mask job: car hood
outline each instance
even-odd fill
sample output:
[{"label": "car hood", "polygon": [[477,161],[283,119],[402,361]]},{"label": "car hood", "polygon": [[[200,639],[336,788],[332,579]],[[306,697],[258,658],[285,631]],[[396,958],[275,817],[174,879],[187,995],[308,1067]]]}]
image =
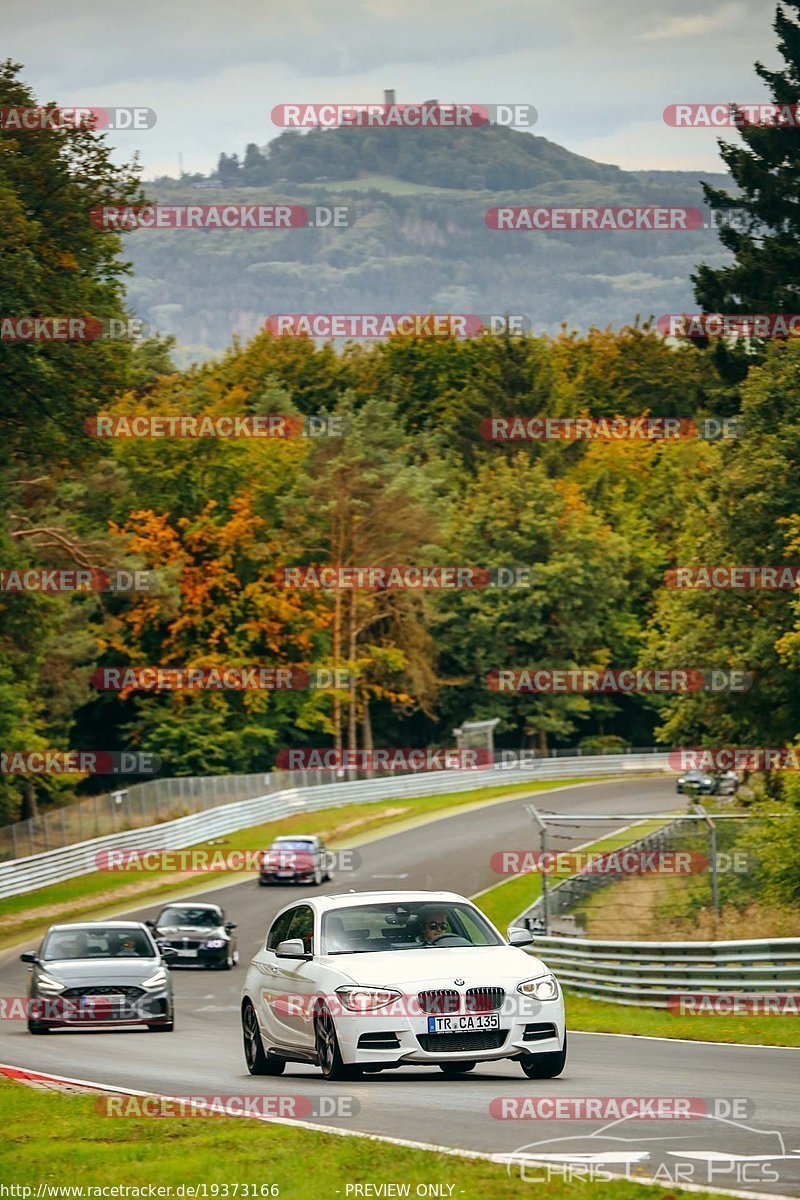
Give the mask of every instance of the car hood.
[{"label": "car hood", "polygon": [[328,956],[327,961],[348,976],[355,982],[377,986],[397,987],[407,991],[431,988],[453,988],[455,979],[464,980],[464,986],[514,986],[521,980],[548,973],[549,969],[541,960],[512,945],[500,947],[435,949],[431,948],[357,954],[340,954]]},{"label": "car hood", "polygon": [[110,984],[137,984],[155,973],[157,968],[162,965],[160,958],[138,959],[132,960],[109,959],[85,960],[55,960],[46,962],[42,968],[46,974],[70,986],[88,985],[99,986]]}]

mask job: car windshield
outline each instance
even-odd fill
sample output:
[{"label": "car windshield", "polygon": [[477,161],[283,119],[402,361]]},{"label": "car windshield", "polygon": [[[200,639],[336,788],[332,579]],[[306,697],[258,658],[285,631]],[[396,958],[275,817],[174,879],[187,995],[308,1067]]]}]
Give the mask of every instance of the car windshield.
[{"label": "car windshield", "polygon": [[498,946],[504,944],[478,911],[466,903],[418,901],[399,903],[378,903],[344,907],[324,913],[322,921],[322,953],[328,955],[411,950],[429,947],[445,948]]},{"label": "car windshield", "polygon": [[40,957],[45,961],[62,960],[90,959],[151,958],[156,957],[157,952],[144,930],[95,927],[53,931],[47,935]]},{"label": "car windshield", "polygon": [[288,851],[294,852],[299,851],[312,852],[314,848],[313,843],[307,841],[293,840],[291,841],[279,841],[274,843],[270,848],[271,851],[277,853]]},{"label": "car windshield", "polygon": [[157,926],[184,926],[217,927],[221,922],[221,915],[218,911],[201,908],[185,907],[172,907],[163,911],[157,922]]}]

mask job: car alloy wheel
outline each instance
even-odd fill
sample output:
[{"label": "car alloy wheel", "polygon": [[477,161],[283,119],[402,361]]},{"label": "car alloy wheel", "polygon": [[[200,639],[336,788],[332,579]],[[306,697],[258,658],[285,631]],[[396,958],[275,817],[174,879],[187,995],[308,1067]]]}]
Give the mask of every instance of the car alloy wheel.
[{"label": "car alloy wheel", "polygon": [[361,1068],[355,1065],[348,1065],[343,1062],[333,1019],[328,1007],[323,1004],[318,1010],[315,1019],[315,1047],[320,1068],[324,1078],[333,1081],[356,1078],[362,1074]]},{"label": "car alloy wheel", "polygon": [[281,1075],[285,1068],[285,1061],[264,1051],[255,1010],[251,1002],[246,1000],[242,1014],[243,1035],[245,1058],[249,1073],[255,1075]]}]

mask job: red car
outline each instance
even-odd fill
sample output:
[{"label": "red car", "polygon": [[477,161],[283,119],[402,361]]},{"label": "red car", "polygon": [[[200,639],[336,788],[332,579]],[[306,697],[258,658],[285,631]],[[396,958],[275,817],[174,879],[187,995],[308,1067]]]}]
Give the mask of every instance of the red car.
[{"label": "red car", "polygon": [[265,886],[274,883],[312,883],[316,886],[331,879],[329,856],[321,838],[316,835],[288,835],[275,838],[270,848],[262,853],[258,885]]}]

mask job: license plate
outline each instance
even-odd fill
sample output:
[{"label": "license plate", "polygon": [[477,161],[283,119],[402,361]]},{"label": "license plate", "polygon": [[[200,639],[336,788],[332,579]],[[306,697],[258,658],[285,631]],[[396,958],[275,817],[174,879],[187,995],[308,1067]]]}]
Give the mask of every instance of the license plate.
[{"label": "license plate", "polygon": [[197,949],[177,949],[177,957],[197,957],[198,952]]},{"label": "license plate", "polygon": [[499,1014],[470,1015],[428,1016],[428,1033],[439,1033],[462,1032],[495,1029],[499,1029]]}]

